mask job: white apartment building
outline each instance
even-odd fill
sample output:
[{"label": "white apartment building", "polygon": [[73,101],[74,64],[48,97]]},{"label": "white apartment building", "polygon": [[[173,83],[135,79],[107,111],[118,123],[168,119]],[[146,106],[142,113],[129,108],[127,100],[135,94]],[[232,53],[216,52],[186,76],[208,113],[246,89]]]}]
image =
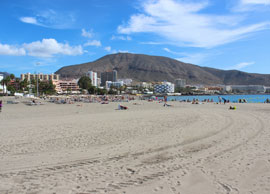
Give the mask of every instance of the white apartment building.
[{"label": "white apartment building", "polygon": [[93,86],[97,87],[98,85],[98,80],[97,73],[92,71],[89,71],[88,70],[87,75],[91,80]]},{"label": "white apartment building", "polygon": [[119,88],[124,85],[124,82],[122,81],[113,82],[111,81],[106,81],[106,89],[110,89],[112,85],[113,86]]},{"label": "white apartment building", "polygon": [[130,86],[132,83],[132,79],[127,78],[125,79],[117,79],[118,82],[123,81],[124,85]]},{"label": "white apartment building", "polygon": [[154,87],[154,93],[158,93],[162,94],[169,93],[174,93],[174,84],[173,84],[170,82],[163,82],[160,84],[155,84]]}]

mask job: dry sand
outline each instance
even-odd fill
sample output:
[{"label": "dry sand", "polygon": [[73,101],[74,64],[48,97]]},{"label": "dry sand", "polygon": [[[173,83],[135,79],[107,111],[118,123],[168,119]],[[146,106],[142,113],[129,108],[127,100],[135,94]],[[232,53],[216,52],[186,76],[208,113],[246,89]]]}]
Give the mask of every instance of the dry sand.
[{"label": "dry sand", "polygon": [[170,102],[174,107],[165,107],[156,102],[136,101],[142,105],[135,105],[131,102],[122,104],[128,106],[129,110],[115,110],[119,103],[111,103],[107,105],[82,103],[61,105],[47,103],[39,106],[27,106],[23,104],[4,104],[3,111],[0,116],[0,193],[12,193],[16,194],[29,193],[58,193],[62,194],[75,193],[81,194],[106,193],[125,193],[168,194],[172,193],[191,194],[233,193],[270,194],[270,105],[264,104],[237,104],[237,110],[228,110],[229,105],[205,104],[193,105],[188,103]]}]

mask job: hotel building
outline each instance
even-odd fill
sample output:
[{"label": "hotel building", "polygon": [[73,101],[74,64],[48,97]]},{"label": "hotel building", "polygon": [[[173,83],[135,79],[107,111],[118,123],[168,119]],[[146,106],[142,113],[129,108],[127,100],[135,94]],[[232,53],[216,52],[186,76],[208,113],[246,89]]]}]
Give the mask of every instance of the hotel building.
[{"label": "hotel building", "polygon": [[39,79],[41,81],[55,81],[59,80],[59,75],[57,74],[34,74],[28,73],[26,74],[21,74],[21,81],[25,80],[25,78],[28,82],[29,81],[32,79]]},{"label": "hotel building", "polygon": [[101,86],[106,86],[106,81],[116,82],[117,80],[117,71],[115,70],[108,72],[102,72],[101,75]]},{"label": "hotel building", "polygon": [[93,86],[97,87],[98,85],[98,80],[97,73],[92,71],[88,71],[86,75],[91,79],[91,82]]},{"label": "hotel building", "polygon": [[169,93],[174,93],[174,84],[173,84],[170,82],[163,82],[160,84],[155,84],[154,87],[154,93],[164,94]]},{"label": "hotel building", "polygon": [[53,80],[53,84],[56,86],[55,89],[57,93],[65,93],[69,91],[73,93],[77,93],[81,90],[80,89],[78,85],[77,80],[73,79],[74,80]]},{"label": "hotel building", "polygon": [[184,79],[176,79],[175,82],[175,87],[176,87],[179,88],[177,87],[184,88],[186,85],[186,80]]}]

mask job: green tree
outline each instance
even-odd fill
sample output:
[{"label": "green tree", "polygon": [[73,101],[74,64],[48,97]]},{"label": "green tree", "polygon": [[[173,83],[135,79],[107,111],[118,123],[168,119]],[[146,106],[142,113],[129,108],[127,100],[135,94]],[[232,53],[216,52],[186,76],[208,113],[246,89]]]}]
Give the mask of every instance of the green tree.
[{"label": "green tree", "polygon": [[8,85],[7,88],[8,92],[9,90],[11,94],[14,95],[15,91],[16,93],[16,88],[15,90],[14,86]]},{"label": "green tree", "polygon": [[14,74],[10,74],[10,76],[9,76],[11,80],[14,80],[15,79],[15,75]]},{"label": "green tree", "polygon": [[27,88],[29,84],[27,80],[28,79],[23,79],[25,80],[21,81],[19,85],[20,85],[20,90],[25,91]]},{"label": "green tree", "polygon": [[[40,94],[54,94],[56,93],[55,86],[55,84],[54,86],[52,81],[47,82],[49,81],[39,81],[39,86],[38,90]],[[36,91],[36,88],[33,89]]]},{"label": "green tree", "polygon": [[108,93],[106,89],[104,89],[96,88],[96,94],[100,95],[104,95]]},{"label": "green tree", "polygon": [[83,76],[79,79],[78,84],[81,89],[86,89],[87,90],[91,88],[92,84],[91,83],[91,79],[90,78],[86,76]]},{"label": "green tree", "polygon": [[90,86],[88,89],[89,94],[95,94],[97,90],[95,86]]}]

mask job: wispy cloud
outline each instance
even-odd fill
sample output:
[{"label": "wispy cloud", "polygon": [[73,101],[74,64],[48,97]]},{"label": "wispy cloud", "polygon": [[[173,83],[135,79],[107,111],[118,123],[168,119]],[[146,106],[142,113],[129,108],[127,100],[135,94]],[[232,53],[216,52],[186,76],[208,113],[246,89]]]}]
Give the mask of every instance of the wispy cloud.
[{"label": "wispy cloud", "polygon": [[25,23],[38,25],[42,25],[38,23],[35,17],[21,17],[20,20]]},{"label": "wispy cloud", "polygon": [[42,39],[42,41],[37,41],[29,43],[25,43],[19,46],[10,45],[4,44],[0,44],[0,55],[25,56],[23,55],[25,55],[45,58],[54,56],[55,55],[79,55],[83,54],[83,50],[81,45],[75,46],[70,46],[69,44],[65,43],[60,43],[58,42],[54,39]]},{"label": "wispy cloud", "polygon": [[180,61],[182,62],[189,63],[197,65],[201,65],[205,60],[208,56],[208,54],[202,53],[191,53],[193,54],[185,53],[181,53],[184,55],[181,57],[175,58],[175,59]]},{"label": "wispy cloud", "polygon": [[181,52],[177,52],[173,51],[168,48],[163,48],[163,50],[169,53],[176,55],[182,55],[182,53]]},{"label": "wispy cloud", "polygon": [[114,54],[118,52],[122,53],[126,53],[129,51],[125,50],[119,50],[117,51],[116,49],[112,49],[111,46],[106,46],[108,47],[104,47],[104,51],[105,50],[110,53]]},{"label": "wispy cloud", "polygon": [[93,31],[92,30],[88,31],[87,31],[84,29],[82,29],[82,33],[80,34],[84,37],[91,38],[93,37]]},{"label": "wispy cloud", "polygon": [[163,48],[163,50],[174,55],[175,55],[179,56],[175,58],[177,60],[182,62],[194,64],[199,65],[201,65],[204,61],[209,55],[208,53],[192,53],[180,52],[172,51],[171,49],[167,48]]},{"label": "wispy cloud", "polygon": [[112,50],[110,46],[108,46],[103,49],[107,51],[107,52],[111,52],[111,50]]},{"label": "wispy cloud", "polygon": [[129,51],[127,50],[118,50],[119,53],[129,53]]},{"label": "wispy cloud", "polygon": [[[240,12],[255,11],[259,11],[268,10],[269,12],[270,4],[270,0],[239,0],[236,4],[232,9],[232,11],[236,12]],[[267,8],[269,9],[264,9]]]},{"label": "wispy cloud", "polygon": [[236,16],[227,15],[205,14],[201,13],[202,10],[208,7],[207,1],[202,1],[195,3],[186,3],[190,1],[162,0],[149,0],[143,2],[141,6],[142,8],[141,13],[137,14],[131,16],[127,24],[125,24],[118,26],[118,32],[122,34],[143,33],[157,34],[165,39],[166,43],[181,46],[198,47],[209,48],[233,42],[242,39],[255,32],[270,28],[270,23],[266,21],[243,26],[240,22],[244,19],[243,16],[234,15]]},{"label": "wispy cloud", "polygon": [[255,64],[255,62],[242,62],[238,64],[237,64],[234,66],[232,66],[228,68],[225,69],[230,70],[232,69],[235,70],[239,70],[243,69],[247,67]]},{"label": "wispy cloud", "polygon": [[72,13],[68,13],[58,12],[54,10],[50,9],[47,10],[39,11],[35,13],[31,16],[24,16],[19,18],[20,21],[25,23],[35,25],[44,27],[48,28],[61,29],[67,29],[72,27],[76,20],[74,15]]},{"label": "wispy cloud", "polygon": [[266,5],[270,5],[270,0],[241,0],[239,1],[243,4],[257,4]]},{"label": "wispy cloud", "polygon": [[125,40],[130,41],[132,38],[129,36],[115,36],[114,34],[111,38],[111,40],[122,40],[127,41]]},{"label": "wispy cloud", "polygon": [[93,46],[100,47],[102,45],[100,41],[96,40],[90,40],[92,41],[88,41],[83,45],[86,46]]}]

